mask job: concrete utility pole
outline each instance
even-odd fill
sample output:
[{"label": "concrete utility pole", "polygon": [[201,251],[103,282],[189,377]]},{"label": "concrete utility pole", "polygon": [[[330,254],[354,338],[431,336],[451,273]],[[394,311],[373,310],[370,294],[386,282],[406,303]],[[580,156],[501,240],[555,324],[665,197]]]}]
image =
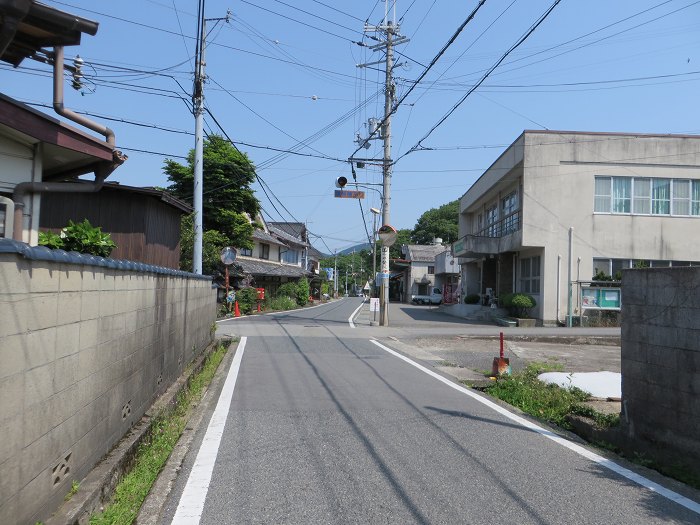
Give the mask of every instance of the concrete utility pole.
[{"label": "concrete utility pole", "polygon": [[198,51],[196,59],[195,75],[193,95],[193,110],[195,118],[195,149],[193,203],[194,207],[194,220],[193,273],[202,274],[202,250],[203,228],[203,125],[204,103],[204,57],[206,26],[203,9],[200,14],[201,20],[200,34],[198,36]]},{"label": "concrete utility pole", "polygon": [[193,111],[195,118],[195,145],[194,178],[193,198],[194,214],[193,273],[202,274],[202,250],[203,228],[203,140],[204,94],[206,31],[206,22],[209,20],[218,22],[223,21],[228,22],[232,13],[228,10],[227,17],[206,19],[204,11],[204,3],[200,2],[199,16],[201,25],[198,38],[193,97]]},{"label": "concrete utility pole", "polygon": [[[399,36],[399,28],[395,23],[395,0],[393,5],[394,13],[391,20],[389,20],[389,1],[385,0],[385,16],[383,24],[376,26],[365,25],[365,31],[379,32],[385,35],[385,41],[371,49],[385,48],[385,96],[384,117],[381,131],[384,144],[383,161],[383,181],[382,226],[390,226],[391,177],[392,173],[391,146],[391,120],[395,91],[392,75],[394,66],[393,59],[393,46],[408,41],[403,37]],[[389,246],[382,245],[381,252],[381,260],[380,315],[380,325],[385,326],[389,325],[388,309],[389,305]]]}]

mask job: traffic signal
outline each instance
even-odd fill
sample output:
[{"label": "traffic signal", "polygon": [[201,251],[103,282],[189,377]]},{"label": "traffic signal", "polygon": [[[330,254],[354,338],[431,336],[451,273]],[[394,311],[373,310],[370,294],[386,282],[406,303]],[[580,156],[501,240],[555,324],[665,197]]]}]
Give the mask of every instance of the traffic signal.
[{"label": "traffic signal", "polygon": [[336,187],[341,188],[345,187],[348,181],[346,177],[342,176],[341,176],[336,179],[336,184],[335,182]]}]

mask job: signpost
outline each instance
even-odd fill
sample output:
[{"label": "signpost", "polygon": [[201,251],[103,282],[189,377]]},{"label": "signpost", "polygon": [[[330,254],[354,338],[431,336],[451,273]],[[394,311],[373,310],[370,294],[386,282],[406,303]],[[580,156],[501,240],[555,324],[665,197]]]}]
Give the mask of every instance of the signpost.
[{"label": "signpost", "polygon": [[349,190],[334,190],[334,197],[337,198],[365,199],[365,191]]},{"label": "signpost", "polygon": [[225,266],[225,276],[226,292],[227,302],[232,303],[230,302],[235,301],[235,293],[231,300],[229,300],[229,266],[234,263],[237,253],[235,249],[231,247],[225,247],[221,250],[220,257],[221,261]]}]

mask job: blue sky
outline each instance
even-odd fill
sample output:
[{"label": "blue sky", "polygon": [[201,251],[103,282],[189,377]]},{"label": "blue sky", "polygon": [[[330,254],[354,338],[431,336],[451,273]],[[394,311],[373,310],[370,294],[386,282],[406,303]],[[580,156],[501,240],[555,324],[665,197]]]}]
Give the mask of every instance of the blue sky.
[{"label": "blue sky", "polygon": [[[524,129],[537,129],[700,134],[698,91],[700,76],[700,1],[563,0],[542,24],[421,144],[427,149],[409,152],[554,1],[488,1],[482,8],[400,106],[392,121],[392,158],[398,159],[392,180],[391,223],[397,228],[412,228],[423,212],[459,197]],[[214,118],[205,118],[205,130],[220,133],[217,122],[258,167],[270,198],[255,184],[267,220],[306,221],[320,251],[339,250],[368,239],[358,201],[333,198],[335,177],[350,176],[349,164],[339,161],[354,153],[356,133],[367,135],[366,119],[383,116],[383,74],[377,67],[357,68],[356,64],[382,60],[382,53],[357,43],[375,44],[363,30],[365,20],[378,25],[384,16],[384,1],[283,0],[206,0],[206,18],[232,17],[228,23],[208,21],[206,104]],[[116,132],[117,144],[130,158],[110,179],[136,186],[168,185],[162,170],[165,155],[180,161],[194,145],[194,120],[188,107],[193,77],[197,2],[184,0],[44,1],[48,4],[101,23],[96,37],[84,36],[80,46],[66,49],[67,58],[82,55],[87,82],[82,92],[66,90],[67,107],[118,120],[103,120]],[[395,0],[396,18],[409,42],[397,47],[396,90],[401,97],[476,6],[476,1],[438,0]],[[1,92],[51,113],[51,83],[49,66],[28,60],[17,69],[0,65]],[[381,169],[371,166],[357,170],[359,181],[381,183]],[[366,223],[371,231],[370,207],[380,207],[377,191],[368,191],[363,206]],[[370,158],[381,158],[381,143],[375,140],[371,148],[360,153]],[[296,151],[302,155],[282,154],[274,149]]]}]

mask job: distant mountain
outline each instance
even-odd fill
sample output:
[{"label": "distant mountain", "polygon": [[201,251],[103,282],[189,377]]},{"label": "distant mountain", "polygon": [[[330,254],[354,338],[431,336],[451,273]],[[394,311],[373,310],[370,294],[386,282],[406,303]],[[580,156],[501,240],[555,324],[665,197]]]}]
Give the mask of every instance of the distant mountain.
[{"label": "distant mountain", "polygon": [[371,249],[371,244],[369,243],[361,243],[363,244],[358,244],[337,253],[340,255],[345,255],[352,254],[354,250],[356,253],[362,251],[360,250],[365,250],[370,251]]}]

